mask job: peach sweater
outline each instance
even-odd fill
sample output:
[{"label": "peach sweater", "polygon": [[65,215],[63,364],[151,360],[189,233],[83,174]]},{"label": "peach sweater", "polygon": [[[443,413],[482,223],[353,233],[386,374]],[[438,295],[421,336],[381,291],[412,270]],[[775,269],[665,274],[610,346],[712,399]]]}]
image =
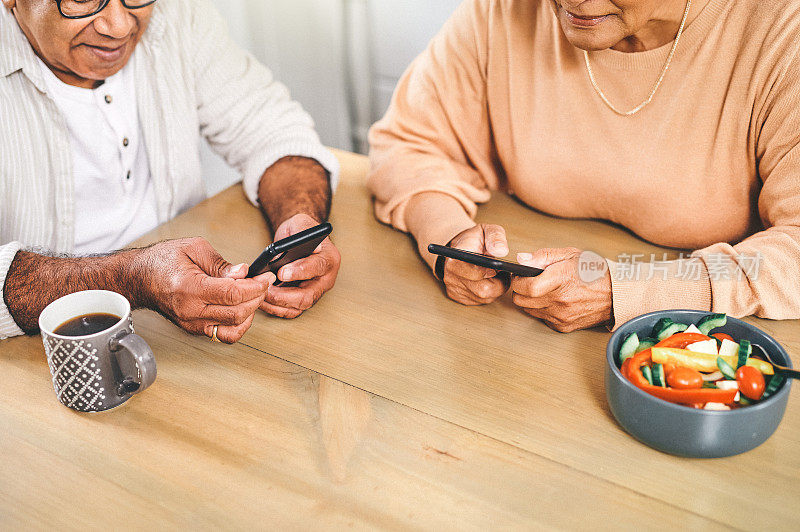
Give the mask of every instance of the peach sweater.
[{"label": "peach sweater", "polygon": [[[492,191],[507,191],[536,209],[559,216],[606,219],[625,226],[643,238],[661,245],[696,250],[685,260],[640,265],[636,276],[627,262],[610,257],[615,325],[642,313],[664,308],[690,308],[777,319],[800,318],[800,2],[789,0],[711,0],[686,29],[663,84],[649,106],[632,117],[618,116],[604,105],[590,84],[581,52],[566,40],[548,2],[532,0],[467,0],[408,69],[398,86],[388,113],[371,131],[371,173],[369,180],[378,219],[405,231],[412,227],[424,258],[433,263],[425,248],[429,242],[443,243],[472,225],[477,203],[489,201]],[[647,52],[625,53],[609,50],[589,53],[598,83],[615,106],[629,110],[647,97],[666,60],[671,44]],[[424,201],[408,201],[425,192]]]}]

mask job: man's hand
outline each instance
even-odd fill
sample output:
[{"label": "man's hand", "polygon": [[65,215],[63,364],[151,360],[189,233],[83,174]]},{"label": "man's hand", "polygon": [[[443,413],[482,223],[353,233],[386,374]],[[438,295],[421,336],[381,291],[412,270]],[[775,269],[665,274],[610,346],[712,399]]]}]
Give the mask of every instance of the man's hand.
[{"label": "man's hand", "polygon": [[[504,294],[509,288],[508,277],[493,270],[452,259],[445,259],[443,280],[448,297],[465,305],[481,305],[491,303]],[[497,258],[505,257],[509,252],[505,231],[500,225],[481,224],[461,232],[448,243],[451,247],[482,254],[487,254]]]},{"label": "man's hand", "polygon": [[[284,157],[266,170],[259,183],[258,197],[262,212],[270,227],[274,228],[274,239],[279,240],[314,226],[327,219],[330,210],[331,192],[329,177],[324,168],[315,160],[302,157]],[[271,287],[261,305],[263,311],[282,318],[296,318],[316,303],[335,283],[341,260],[340,253],[327,237],[309,257],[294,262],[283,267],[278,273],[278,280],[286,282],[299,281],[299,287]],[[263,281],[263,275],[255,278]]]},{"label": "man's hand", "polygon": [[543,269],[543,273],[536,277],[513,277],[511,284],[513,295],[513,302],[527,313],[544,321],[548,326],[560,332],[569,332],[594,326],[608,322],[612,316],[612,293],[610,273],[605,268],[605,274],[596,279],[582,280],[578,274],[582,251],[575,248],[562,248],[560,249],[541,249],[532,254],[518,254],[517,261],[522,264]]},{"label": "man's hand", "polygon": [[[341,255],[330,239],[326,238],[311,255],[284,266],[278,272],[278,279],[283,282],[299,281],[299,287],[289,287],[271,286],[260,307],[265,312],[283,318],[296,318],[315,304],[325,292],[331,289],[335,282],[341,262]],[[297,214],[281,224],[275,232],[275,240],[279,240],[319,224],[318,221],[305,214]],[[268,283],[266,276],[272,276],[271,272],[254,278]]]},{"label": "man's hand", "polygon": [[247,265],[230,266],[203,238],[163,241],[147,248],[123,250],[106,256],[78,257],[53,257],[27,251],[19,251],[9,267],[3,294],[13,319],[28,335],[38,332],[38,316],[50,302],[73,292],[96,289],[115,291],[128,298],[133,308],[145,307],[158,311],[188,332],[212,336],[214,326],[218,325],[217,338],[228,343],[238,341],[249,327],[255,313],[274,278],[270,273],[259,280],[246,280]]},{"label": "man's hand", "polygon": [[239,340],[249,328],[258,309],[275,277],[270,272],[257,280],[244,278],[247,272],[247,264],[233,266],[226,261],[203,238],[190,238],[159,243],[142,251],[133,266],[133,271],[141,275],[144,282],[142,293],[148,307],[159,311],[176,324],[190,333],[212,336],[214,327],[218,325],[217,338],[222,342],[233,343]]}]

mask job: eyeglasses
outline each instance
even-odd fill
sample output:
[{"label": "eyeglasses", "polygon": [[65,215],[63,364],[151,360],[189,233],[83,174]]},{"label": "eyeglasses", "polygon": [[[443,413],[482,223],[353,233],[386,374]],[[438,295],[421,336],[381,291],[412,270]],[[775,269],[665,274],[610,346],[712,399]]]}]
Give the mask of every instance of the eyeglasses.
[{"label": "eyeglasses", "polygon": [[[110,0],[56,0],[59,10],[62,16],[69,19],[77,19],[90,17],[100,12],[109,4]],[[124,7],[130,10],[142,8],[152,4],[157,0],[121,0]]]}]

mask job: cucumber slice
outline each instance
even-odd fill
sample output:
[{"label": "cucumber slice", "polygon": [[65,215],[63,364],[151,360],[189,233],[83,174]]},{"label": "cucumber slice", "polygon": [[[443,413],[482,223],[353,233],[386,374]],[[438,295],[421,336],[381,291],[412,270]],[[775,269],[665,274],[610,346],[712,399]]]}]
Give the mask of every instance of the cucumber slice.
[{"label": "cucumber slice", "polygon": [[739,404],[743,405],[744,406],[752,405],[753,403],[754,402],[743,395],[740,394],[739,401],[738,399]]},{"label": "cucumber slice", "polygon": [[663,340],[674,334],[684,331],[688,328],[688,325],[679,323],[672,323],[667,326],[661,330],[657,337],[659,341]]},{"label": "cucumber slice", "polygon": [[651,336],[658,339],[661,332],[663,330],[671,324],[675,322],[669,318],[661,318],[655,324],[652,331]]},{"label": "cucumber slice", "polygon": [[632,333],[627,336],[620,346],[619,355],[619,361],[621,365],[627,358],[629,358],[634,355],[639,344],[638,334]]},{"label": "cucumber slice", "polygon": [[727,318],[726,314],[709,314],[701,319],[698,323],[697,327],[702,334],[708,335],[711,330],[720,327],[724,326],[727,322]]},{"label": "cucumber slice", "polygon": [[666,387],[666,378],[664,369],[662,364],[657,363],[652,366],[652,376],[653,384],[656,386]]},{"label": "cucumber slice", "polygon": [[636,349],[636,353],[638,353],[654,346],[658,343],[657,339],[649,337],[639,341],[639,345]]},{"label": "cucumber slice", "polygon": [[746,364],[747,360],[752,352],[752,346],[750,341],[742,339],[739,344],[738,355],[738,359],[736,369]]},{"label": "cucumber slice", "polygon": [[650,367],[651,366],[643,366],[641,370],[645,379],[647,380],[650,385],[653,385],[653,378],[652,371]]},{"label": "cucumber slice", "polygon": [[761,400],[763,400],[774,394],[783,383],[785,379],[784,376],[776,373],[770,380],[763,393]]},{"label": "cucumber slice", "polygon": [[731,380],[736,380],[735,374],[735,370],[721,357],[717,357],[717,365],[719,369],[725,378]]}]

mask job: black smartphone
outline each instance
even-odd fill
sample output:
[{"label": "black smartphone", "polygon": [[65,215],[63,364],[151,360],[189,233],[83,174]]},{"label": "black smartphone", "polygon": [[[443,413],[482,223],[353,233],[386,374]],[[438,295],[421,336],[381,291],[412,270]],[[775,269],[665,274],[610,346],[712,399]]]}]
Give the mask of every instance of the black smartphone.
[{"label": "black smartphone", "polygon": [[[316,248],[332,231],[332,224],[324,223],[272,243],[261,253],[249,267],[247,278],[251,278],[270,271],[277,275],[278,270],[285,265],[311,255]],[[277,281],[275,286],[287,286],[290,284]]]},{"label": "black smartphone", "polygon": [[434,244],[430,244],[427,249],[430,253],[484,267],[495,270],[499,272],[505,272],[522,277],[534,277],[542,273],[542,269],[523,265],[513,262],[505,261],[489,256],[445,246]]}]

